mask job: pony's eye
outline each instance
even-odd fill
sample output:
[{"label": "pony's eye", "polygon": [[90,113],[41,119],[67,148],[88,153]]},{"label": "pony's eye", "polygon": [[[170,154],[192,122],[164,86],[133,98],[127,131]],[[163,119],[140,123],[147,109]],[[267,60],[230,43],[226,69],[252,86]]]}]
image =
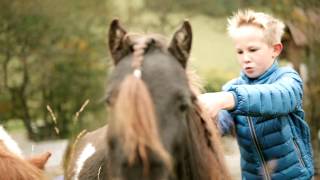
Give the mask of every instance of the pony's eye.
[{"label": "pony's eye", "polygon": [[105,103],[109,106],[111,106],[114,102],[114,97],[113,96],[109,96],[105,98]]},{"label": "pony's eye", "polygon": [[111,98],[109,97],[108,96],[105,100],[105,102],[107,105],[111,105]]}]

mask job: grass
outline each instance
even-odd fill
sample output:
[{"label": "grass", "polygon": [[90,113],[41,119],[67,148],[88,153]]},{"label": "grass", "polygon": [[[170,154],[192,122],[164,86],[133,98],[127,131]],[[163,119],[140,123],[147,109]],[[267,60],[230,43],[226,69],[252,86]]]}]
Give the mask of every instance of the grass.
[{"label": "grass", "polygon": [[[191,65],[198,73],[203,80],[210,85],[211,84],[214,86],[220,86],[229,80],[235,77],[239,74],[240,69],[238,64],[236,60],[235,51],[231,40],[226,33],[225,26],[226,22],[225,18],[221,19],[217,18],[211,18],[203,16],[198,16],[190,19],[193,27],[194,36],[193,34],[194,42],[191,57]],[[218,87],[213,88],[218,90]]]},{"label": "grass", "polygon": [[225,22],[220,19],[216,19],[200,16],[190,20],[193,27],[194,39],[193,43],[192,58],[193,62],[191,63],[201,72],[205,72],[209,69],[221,69],[233,71],[237,71],[237,64],[235,59],[235,55],[233,47],[231,40],[227,35],[224,30],[220,30],[225,27]]},{"label": "grass", "polygon": [[23,124],[23,121],[19,119],[10,119],[10,121],[8,121],[5,123],[5,127],[7,131],[14,132],[25,132],[25,128]]}]

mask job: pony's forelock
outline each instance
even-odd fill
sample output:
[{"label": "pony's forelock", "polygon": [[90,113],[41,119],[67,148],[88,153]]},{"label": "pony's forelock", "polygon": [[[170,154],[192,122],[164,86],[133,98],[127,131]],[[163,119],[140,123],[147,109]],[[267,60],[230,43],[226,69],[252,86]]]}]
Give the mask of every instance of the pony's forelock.
[{"label": "pony's forelock", "polygon": [[148,155],[147,153],[151,151],[157,155],[163,161],[165,166],[171,171],[171,159],[168,153],[163,146],[161,142],[157,127],[155,112],[153,103],[149,92],[143,81],[133,75],[128,75],[123,81],[120,86],[118,95],[114,106],[111,111],[112,115],[112,120],[109,124],[108,139],[113,137],[120,138],[121,143],[123,141],[123,150],[128,159],[129,164],[133,164],[139,158],[142,160],[144,168],[144,173],[147,173],[149,166]]}]

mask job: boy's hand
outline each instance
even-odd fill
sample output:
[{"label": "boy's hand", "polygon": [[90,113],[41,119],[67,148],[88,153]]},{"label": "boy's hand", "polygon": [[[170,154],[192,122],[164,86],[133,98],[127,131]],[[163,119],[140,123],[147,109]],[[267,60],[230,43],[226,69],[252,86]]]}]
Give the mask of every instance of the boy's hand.
[{"label": "boy's hand", "polygon": [[199,102],[208,110],[209,114],[211,117],[215,117],[219,111],[223,109],[228,110],[233,109],[235,105],[235,101],[232,93],[228,92],[217,92],[215,93],[207,93],[199,95],[198,98]]}]

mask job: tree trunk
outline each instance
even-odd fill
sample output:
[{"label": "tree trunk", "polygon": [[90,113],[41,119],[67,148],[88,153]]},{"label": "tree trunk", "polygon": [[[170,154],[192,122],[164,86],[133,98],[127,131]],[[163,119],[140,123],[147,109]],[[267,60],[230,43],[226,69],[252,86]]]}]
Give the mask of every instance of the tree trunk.
[{"label": "tree trunk", "polygon": [[320,57],[320,43],[317,47],[316,44],[311,50],[307,59],[308,73],[308,80],[306,90],[306,97],[308,100],[308,102],[306,110],[307,118],[311,129],[312,143],[314,155],[314,161],[316,173],[320,174],[320,146],[318,134],[320,129],[320,122],[319,124],[320,116],[320,70],[319,72],[320,66],[320,61],[315,57]]},{"label": "tree trunk", "polygon": [[25,96],[24,97],[24,92],[20,91],[19,93],[19,97],[21,105],[22,116],[23,123],[25,127],[27,130],[28,138],[34,140],[38,139],[32,125],[31,118],[29,111],[29,109],[27,105],[27,100]]}]

